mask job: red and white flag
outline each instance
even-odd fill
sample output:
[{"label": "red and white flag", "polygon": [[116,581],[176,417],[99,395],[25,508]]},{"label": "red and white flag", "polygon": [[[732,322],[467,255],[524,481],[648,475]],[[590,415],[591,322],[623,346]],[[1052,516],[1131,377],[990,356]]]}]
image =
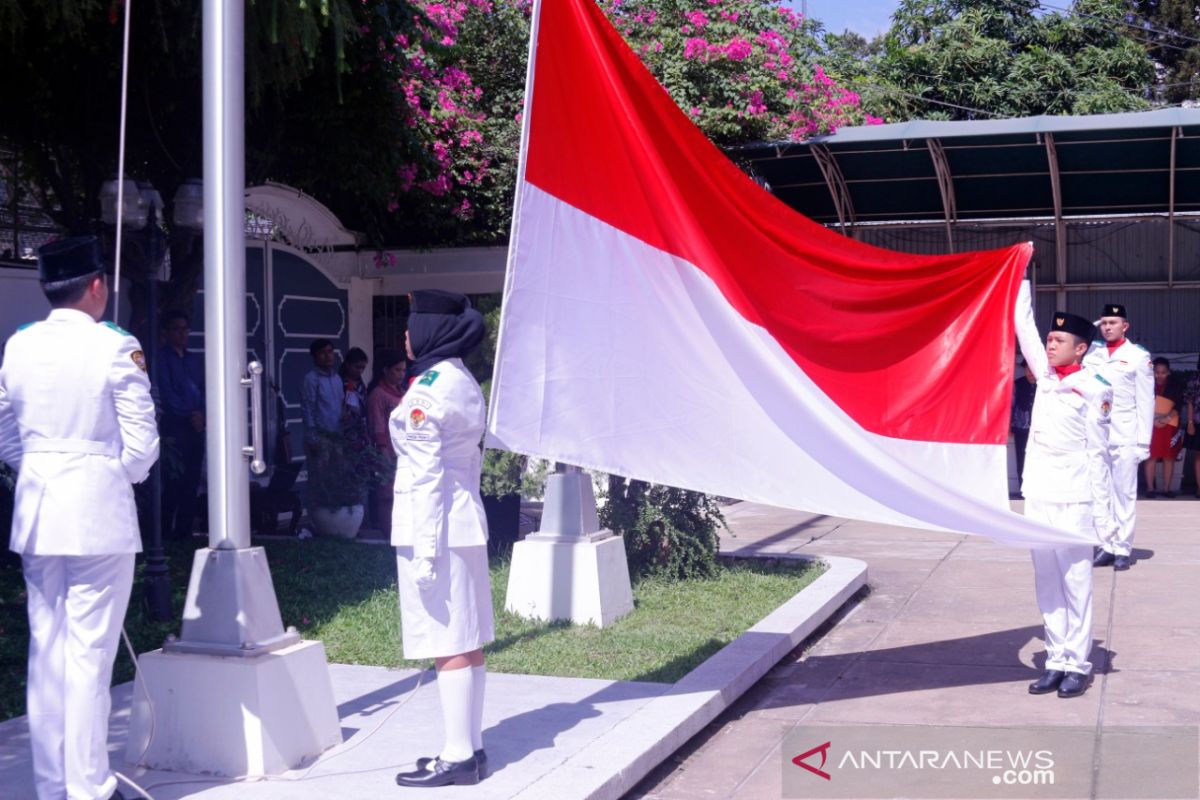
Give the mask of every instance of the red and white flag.
[{"label": "red and white flag", "polygon": [[520,168],[490,415],[489,445],[648,481],[830,515],[986,535],[1000,541],[1033,546],[1082,542],[1080,535],[1039,526],[1007,510],[1006,454],[1014,347],[1013,309],[1031,246],[936,257],[904,254],[864,245],[814,223],[758,187],[692,125],[591,0],[543,0],[535,7]]}]

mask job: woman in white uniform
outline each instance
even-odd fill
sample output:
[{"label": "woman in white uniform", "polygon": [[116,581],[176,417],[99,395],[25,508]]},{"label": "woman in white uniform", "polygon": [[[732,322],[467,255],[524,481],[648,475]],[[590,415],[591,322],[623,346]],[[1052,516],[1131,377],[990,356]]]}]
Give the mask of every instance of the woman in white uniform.
[{"label": "woman in white uniform", "polygon": [[485,672],[482,646],[495,638],[486,546],[487,526],[479,490],[485,410],[481,389],[461,360],[479,345],[484,335],[484,321],[464,295],[438,291],[413,292],[406,340],[413,381],[403,401],[388,419],[391,438],[398,457],[391,543],[396,547],[404,656],[409,659],[435,658],[446,739],[439,756],[419,759],[414,770],[397,774],[396,782],[403,786],[436,786],[477,783],[487,773],[481,735]]}]

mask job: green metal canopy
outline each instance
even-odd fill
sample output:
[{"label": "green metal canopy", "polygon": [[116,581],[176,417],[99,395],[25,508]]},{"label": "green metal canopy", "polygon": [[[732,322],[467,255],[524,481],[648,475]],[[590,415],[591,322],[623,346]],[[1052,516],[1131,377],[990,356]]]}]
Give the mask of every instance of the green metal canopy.
[{"label": "green metal canopy", "polygon": [[1200,109],[1171,108],[1154,111],[1084,116],[1048,116],[982,121],[921,121],[849,128],[802,143],[766,143],[732,150],[730,154],[747,162],[781,200],[818,222],[843,225],[902,220],[944,220],[949,226],[960,220],[1093,217],[1200,212]]}]

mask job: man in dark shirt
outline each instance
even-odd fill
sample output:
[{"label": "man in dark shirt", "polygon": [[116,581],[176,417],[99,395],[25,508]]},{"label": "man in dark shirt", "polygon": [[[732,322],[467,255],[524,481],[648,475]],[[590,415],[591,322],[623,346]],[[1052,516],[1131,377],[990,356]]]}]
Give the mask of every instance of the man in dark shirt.
[{"label": "man in dark shirt", "polygon": [[165,345],[159,350],[156,371],[159,399],[162,411],[160,429],[164,452],[163,465],[162,527],[165,537],[186,538],[192,536],[197,492],[205,450],[204,361],[201,355],[187,349],[190,327],[189,316],[179,310],[165,313],[162,323]]}]

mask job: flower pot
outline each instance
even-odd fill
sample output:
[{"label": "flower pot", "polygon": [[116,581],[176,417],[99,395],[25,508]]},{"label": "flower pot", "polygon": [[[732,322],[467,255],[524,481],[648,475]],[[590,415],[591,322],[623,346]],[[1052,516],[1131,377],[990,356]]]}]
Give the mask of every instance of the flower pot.
[{"label": "flower pot", "polygon": [[349,539],[355,538],[362,523],[364,515],[364,508],[362,504],[338,508],[314,507],[310,512],[316,533],[323,536],[334,536]]}]

